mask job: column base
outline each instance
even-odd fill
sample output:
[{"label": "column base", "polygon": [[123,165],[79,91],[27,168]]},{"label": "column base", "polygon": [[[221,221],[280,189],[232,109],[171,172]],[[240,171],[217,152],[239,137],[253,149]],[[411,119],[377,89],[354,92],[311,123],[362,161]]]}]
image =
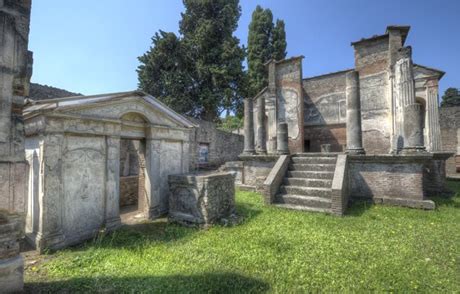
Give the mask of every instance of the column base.
[{"label": "column base", "polygon": [[121,220],[119,216],[117,217],[116,217],[106,220],[106,222],[105,226],[108,231],[112,231],[118,229],[121,225]]},{"label": "column base", "polygon": [[256,150],[256,154],[261,155],[266,155],[267,154],[267,150]]},{"label": "column base", "polygon": [[35,239],[35,244],[36,248],[40,254],[44,252],[47,249],[55,250],[63,248],[66,244],[65,243],[66,240],[64,234],[60,232],[45,235],[39,232],[36,236]]},{"label": "column base", "polygon": [[346,149],[345,153],[347,154],[354,155],[364,155],[366,154],[364,149],[362,148],[349,148],[351,149]]},{"label": "column base", "polygon": [[256,154],[256,151],[253,149],[249,150],[243,150],[242,156],[243,155],[252,155]]},{"label": "column base", "polygon": [[276,153],[278,155],[288,155],[289,153],[289,151],[287,150],[277,150]]},{"label": "column base", "polygon": [[159,207],[158,206],[156,207],[152,207],[147,210],[144,214],[146,219],[152,219],[150,220],[156,219],[162,216],[162,214]]}]

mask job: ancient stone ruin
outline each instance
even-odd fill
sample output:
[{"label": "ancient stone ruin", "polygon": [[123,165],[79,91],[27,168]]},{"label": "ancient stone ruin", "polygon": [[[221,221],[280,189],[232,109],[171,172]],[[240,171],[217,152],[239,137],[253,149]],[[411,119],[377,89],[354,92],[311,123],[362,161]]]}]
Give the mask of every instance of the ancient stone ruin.
[{"label": "ancient stone ruin", "polygon": [[26,209],[27,177],[27,165],[24,152],[24,131],[22,114],[24,99],[28,94],[30,79],[32,72],[32,54],[28,49],[28,42],[31,4],[31,0],[18,0],[16,1],[0,1],[0,28],[2,39],[0,43],[0,185],[0,291],[5,292],[21,291],[23,287],[23,261],[19,253],[18,240],[22,238],[23,233],[24,213]]},{"label": "ancient stone ruin", "polygon": [[[445,161],[452,153],[441,152],[441,136],[438,103],[438,83],[444,74],[442,71],[413,63],[411,46],[404,46],[410,26],[389,26],[384,34],[351,43],[355,52],[355,68],[303,79],[302,70],[302,56],[278,61],[272,60],[267,63],[269,85],[254,97],[245,100],[245,149],[238,162],[228,162],[223,169],[236,172],[237,184],[244,189],[252,189],[263,192],[267,203],[289,208],[343,214],[350,198],[364,198],[375,202],[429,209],[433,209],[435,204],[426,197],[444,192]],[[292,155],[278,156],[288,152]]]}]

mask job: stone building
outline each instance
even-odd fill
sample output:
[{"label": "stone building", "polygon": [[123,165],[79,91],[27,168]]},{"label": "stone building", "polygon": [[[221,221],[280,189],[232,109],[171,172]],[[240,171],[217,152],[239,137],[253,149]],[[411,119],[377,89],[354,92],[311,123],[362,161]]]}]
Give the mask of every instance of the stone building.
[{"label": "stone building", "polygon": [[1,38],[0,47],[0,291],[11,292],[21,291],[23,287],[23,260],[19,253],[19,246],[18,241],[23,235],[23,215],[26,205],[25,197],[27,190],[27,164],[25,160],[24,143],[24,126],[22,112],[25,98],[28,94],[32,69],[32,54],[28,49],[29,29],[31,6],[31,0],[0,1],[0,34]]},{"label": "stone building", "polygon": [[[441,151],[441,145],[438,103],[438,83],[444,74],[442,71],[418,64],[412,63],[411,47],[404,47],[410,26],[388,26],[384,34],[350,43],[355,51],[355,68],[303,79],[302,68],[302,57],[295,57],[285,60],[268,62],[269,85],[254,98],[254,130],[257,135],[258,124],[259,98],[264,98],[266,123],[266,148],[269,153],[276,153],[278,122],[287,122],[289,131],[289,148],[291,152],[320,152],[323,145],[335,152],[345,151],[347,143],[347,113],[346,94],[347,88],[355,87],[359,90],[363,147],[368,154],[380,154],[397,153],[404,147],[403,132],[404,115],[402,110],[409,101],[405,95],[408,89],[415,89],[415,103],[420,104],[422,115],[423,146],[429,151]],[[356,72],[354,79],[347,80],[347,73]]]},{"label": "stone building", "polygon": [[460,175],[460,105],[455,107],[440,107],[440,120],[442,140],[442,150],[445,151],[454,153],[454,156],[450,158],[446,161],[446,171],[448,175]]},{"label": "stone building", "polygon": [[350,43],[355,51],[355,68],[304,79],[302,72],[302,56],[278,61],[271,60],[266,65],[268,69],[268,86],[253,98],[245,99],[245,138],[244,151],[238,162],[227,163],[223,170],[231,170],[237,173],[237,183],[244,188],[251,188],[263,192],[266,202],[287,208],[343,214],[351,198],[363,198],[374,202],[428,209],[433,209],[436,204],[428,198],[433,195],[444,193],[445,161],[452,153],[441,152],[441,133],[439,121],[438,84],[444,73],[438,70],[412,63],[412,48],[405,43],[409,30],[409,26],[388,26],[384,34]]},{"label": "stone building", "polygon": [[63,98],[30,102],[24,110],[26,135],[26,153],[29,164],[29,187],[26,232],[28,238],[40,250],[47,248],[56,249],[80,242],[93,236],[101,229],[112,230],[120,225],[119,199],[120,183],[120,140],[132,140],[140,142],[139,152],[140,156],[139,193],[139,212],[147,218],[154,218],[168,212],[168,175],[188,172],[190,159],[190,134],[195,125],[184,117],[176,113],[152,97],[142,92],[129,92],[91,96]]}]

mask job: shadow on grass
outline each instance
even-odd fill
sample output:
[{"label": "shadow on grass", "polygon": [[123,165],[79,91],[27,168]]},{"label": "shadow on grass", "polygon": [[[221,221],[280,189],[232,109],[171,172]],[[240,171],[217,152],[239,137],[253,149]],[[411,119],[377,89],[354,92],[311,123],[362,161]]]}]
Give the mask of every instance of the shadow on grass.
[{"label": "shadow on grass", "polygon": [[[180,241],[184,241],[184,239],[191,238],[203,229],[196,227],[188,227],[182,226],[176,223],[169,223],[166,218],[148,222],[135,224],[125,225],[121,228],[108,234],[102,234],[83,244],[71,248],[72,251],[78,251],[85,250],[90,247],[111,248],[136,249],[143,246],[154,243],[171,243]],[[255,205],[247,203],[237,203],[236,208],[239,220],[237,224],[231,226],[241,226],[250,222],[263,211]],[[227,226],[218,225],[214,227],[225,228]]]},{"label": "shadow on grass", "polygon": [[270,289],[269,284],[260,280],[232,273],[207,273],[203,274],[186,276],[184,275],[160,276],[124,277],[105,277],[75,278],[63,281],[39,282],[26,283],[25,288],[25,293],[74,293],[72,292],[87,293],[101,292],[108,293],[123,293],[127,292],[134,293],[140,292],[157,293],[265,293]]}]

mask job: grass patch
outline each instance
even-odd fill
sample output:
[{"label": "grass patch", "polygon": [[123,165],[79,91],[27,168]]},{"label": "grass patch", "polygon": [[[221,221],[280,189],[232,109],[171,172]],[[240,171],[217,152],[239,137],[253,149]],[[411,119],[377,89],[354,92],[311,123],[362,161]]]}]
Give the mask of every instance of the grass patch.
[{"label": "grass patch", "polygon": [[123,228],[112,234],[77,247],[57,252],[49,262],[26,270],[26,290],[49,292],[71,291],[90,292],[234,292],[294,292],[383,291],[460,292],[460,182],[449,182],[449,187],[457,193],[450,199],[436,198],[437,208],[434,212],[403,208],[371,205],[364,203],[356,203],[343,218],[319,214],[284,210],[264,205],[259,194],[241,191],[237,193],[237,210],[245,219],[240,225],[232,227],[215,227],[205,230],[184,227],[159,221]]}]

